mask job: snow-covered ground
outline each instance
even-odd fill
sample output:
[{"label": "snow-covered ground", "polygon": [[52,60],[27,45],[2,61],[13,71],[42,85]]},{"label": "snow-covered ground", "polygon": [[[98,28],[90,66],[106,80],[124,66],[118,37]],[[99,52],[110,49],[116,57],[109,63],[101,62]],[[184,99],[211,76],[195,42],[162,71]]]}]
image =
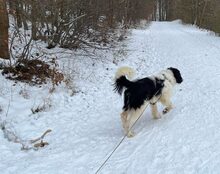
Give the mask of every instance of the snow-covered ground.
[{"label": "snow-covered ground", "polygon": [[[181,71],[184,81],[181,85],[176,87],[173,101],[175,108],[169,113],[158,120],[153,120],[149,108],[135,126],[136,137],[125,140],[102,169],[99,173],[108,174],[178,174],[182,173],[191,174],[207,174],[220,173],[220,106],[219,102],[220,90],[220,56],[220,39],[209,32],[200,30],[192,26],[183,25],[178,22],[153,22],[147,29],[133,30],[127,40],[119,44],[118,49],[101,51],[97,60],[79,57],[74,57],[69,54],[57,52],[56,57],[63,57],[61,67],[73,69],[73,76],[76,95],[70,96],[67,89],[61,85],[52,95],[48,93],[50,86],[34,87],[18,83],[14,86],[14,82],[6,80],[0,76],[0,104],[3,109],[1,113],[1,121],[5,121],[8,129],[24,140],[28,140],[40,136],[47,128],[53,131],[44,138],[50,145],[38,150],[20,151],[21,145],[8,141],[0,130],[0,173],[5,174],[84,174],[94,174],[99,167],[121,139],[124,136],[119,115],[121,110],[122,104],[121,98],[113,92],[113,79],[116,69],[122,65],[132,66],[137,72],[137,77],[145,77],[171,66],[176,67]],[[30,108],[35,108],[43,103],[50,105],[44,112],[33,114]],[[162,111],[162,105],[159,110]]]}]

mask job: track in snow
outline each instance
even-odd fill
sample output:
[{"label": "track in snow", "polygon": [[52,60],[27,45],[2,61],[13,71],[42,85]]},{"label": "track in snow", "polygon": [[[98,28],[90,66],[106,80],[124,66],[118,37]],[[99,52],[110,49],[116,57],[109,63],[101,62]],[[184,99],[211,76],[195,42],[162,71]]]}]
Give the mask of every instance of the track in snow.
[{"label": "track in snow", "polygon": [[220,50],[218,46],[220,39],[210,35],[209,33],[189,26],[184,26],[175,22],[165,22],[157,23],[151,25],[149,29],[145,30],[135,30],[129,44],[130,49],[136,50],[133,54],[129,56],[127,62],[137,69],[143,76],[157,71],[170,66],[178,67],[181,71],[183,75],[184,81],[177,89],[173,98],[173,102],[176,107],[173,111],[166,115],[160,120],[151,120],[149,110],[136,128],[137,135],[135,138],[127,140],[117,152],[103,171],[103,173],[172,173],[216,173],[220,172],[220,168],[218,164],[220,163],[219,143],[220,135],[220,120],[219,116],[220,110],[218,98],[220,92],[219,69],[220,57],[219,59]]}]

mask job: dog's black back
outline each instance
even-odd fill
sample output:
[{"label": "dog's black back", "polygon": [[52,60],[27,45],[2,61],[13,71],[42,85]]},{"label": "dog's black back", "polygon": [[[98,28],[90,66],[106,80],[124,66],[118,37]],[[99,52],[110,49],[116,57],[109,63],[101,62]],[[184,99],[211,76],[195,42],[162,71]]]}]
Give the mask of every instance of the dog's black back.
[{"label": "dog's black back", "polygon": [[124,86],[126,89],[124,92],[124,104],[123,108],[125,111],[128,110],[135,109],[135,110],[139,108],[143,105],[145,100],[149,100],[156,95],[156,96],[161,94],[161,91],[164,85],[163,83],[164,81],[156,78],[153,80],[150,78],[145,78],[134,81],[131,81],[127,80],[125,76],[121,76],[120,78],[116,80],[115,86],[115,90],[119,92],[119,94],[121,94]]}]

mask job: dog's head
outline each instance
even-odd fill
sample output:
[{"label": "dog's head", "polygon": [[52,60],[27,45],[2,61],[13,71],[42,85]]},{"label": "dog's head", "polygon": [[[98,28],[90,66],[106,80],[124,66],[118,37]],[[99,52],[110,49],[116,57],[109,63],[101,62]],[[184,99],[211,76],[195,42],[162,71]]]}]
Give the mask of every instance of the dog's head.
[{"label": "dog's head", "polygon": [[180,83],[178,84],[182,83],[183,80],[180,72],[178,69],[171,67],[167,69],[171,70],[177,83]]}]

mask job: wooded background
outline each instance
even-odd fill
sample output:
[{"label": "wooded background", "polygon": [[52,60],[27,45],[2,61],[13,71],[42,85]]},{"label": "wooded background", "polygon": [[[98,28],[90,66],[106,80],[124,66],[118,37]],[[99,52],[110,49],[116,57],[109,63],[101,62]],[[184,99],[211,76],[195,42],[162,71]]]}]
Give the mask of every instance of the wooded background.
[{"label": "wooded background", "polygon": [[171,21],[176,19],[180,19],[185,23],[194,24],[202,28],[208,29],[213,31],[217,33],[220,33],[220,1],[218,0],[157,0],[156,6],[154,9],[154,16],[153,20],[166,21]]},{"label": "wooded background", "polygon": [[37,0],[8,0],[7,3],[9,7],[9,11],[16,21],[16,26],[19,28],[23,28],[26,30],[31,29],[32,37],[33,40],[43,40],[48,42],[48,48],[51,48],[58,44],[64,48],[77,48],[84,44],[88,45],[93,42],[98,43],[102,42],[104,43],[109,42],[110,33],[111,33],[113,29],[121,25],[126,28],[136,24],[139,20],[148,18],[148,16],[153,12],[149,6],[154,0],[141,0],[137,1],[129,0],[57,0],[49,0],[45,1]]},{"label": "wooded background", "polygon": [[76,49],[85,46],[90,46],[92,47],[105,45],[115,40],[114,33],[117,28],[125,30],[138,25],[140,21],[144,19],[150,21],[150,20],[169,21],[177,19],[181,19],[183,22],[197,25],[203,28],[209,29],[220,34],[220,0],[49,0],[45,1],[39,0],[0,0],[0,58],[9,58],[8,39],[8,25],[9,27],[8,17],[15,22],[14,26],[18,32],[22,29],[27,30],[31,30],[31,40],[41,40],[47,42],[49,49],[58,45],[63,48]]}]

